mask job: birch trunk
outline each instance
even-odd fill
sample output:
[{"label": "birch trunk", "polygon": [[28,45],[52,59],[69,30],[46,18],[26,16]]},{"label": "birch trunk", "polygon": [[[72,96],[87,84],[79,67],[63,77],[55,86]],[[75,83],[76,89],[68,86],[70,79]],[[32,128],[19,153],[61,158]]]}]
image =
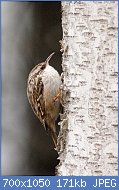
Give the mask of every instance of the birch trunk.
[{"label": "birch trunk", "polygon": [[117,87],[118,79],[118,67],[117,69],[118,53],[117,39],[118,31],[118,22],[117,18],[118,2],[94,2],[62,2],[62,16],[63,38],[61,43],[63,52],[63,59],[62,64],[64,76],[63,78],[64,82],[63,88],[64,112],[61,119],[61,128],[58,141],[58,148],[60,163],[57,167],[57,175],[77,175],[82,176],[118,175],[118,129],[117,131],[118,123],[118,91]]}]

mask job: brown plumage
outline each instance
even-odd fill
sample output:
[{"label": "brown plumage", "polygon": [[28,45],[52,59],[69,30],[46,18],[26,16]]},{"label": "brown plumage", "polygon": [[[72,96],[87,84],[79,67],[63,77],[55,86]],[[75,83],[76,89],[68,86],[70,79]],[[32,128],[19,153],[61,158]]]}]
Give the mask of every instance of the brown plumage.
[{"label": "brown plumage", "polygon": [[53,141],[56,148],[57,142],[57,138],[56,131],[55,122],[59,114],[60,102],[60,100],[54,101],[54,100],[58,93],[59,94],[61,82],[61,79],[58,73],[54,68],[49,65],[49,62],[51,58],[54,53],[52,53],[46,60],[45,62],[40,63],[33,68],[30,73],[28,78],[27,89],[27,96],[33,110],[35,114],[39,119],[41,123],[43,123],[45,129],[50,131]]}]

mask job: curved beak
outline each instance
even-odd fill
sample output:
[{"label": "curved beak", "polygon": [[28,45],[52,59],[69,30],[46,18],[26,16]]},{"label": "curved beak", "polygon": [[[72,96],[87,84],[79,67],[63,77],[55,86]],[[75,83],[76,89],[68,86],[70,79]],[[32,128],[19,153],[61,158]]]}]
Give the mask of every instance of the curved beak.
[{"label": "curved beak", "polygon": [[46,62],[47,66],[48,65],[51,58],[54,54],[56,52],[53,52],[53,53],[49,55],[45,62]]}]

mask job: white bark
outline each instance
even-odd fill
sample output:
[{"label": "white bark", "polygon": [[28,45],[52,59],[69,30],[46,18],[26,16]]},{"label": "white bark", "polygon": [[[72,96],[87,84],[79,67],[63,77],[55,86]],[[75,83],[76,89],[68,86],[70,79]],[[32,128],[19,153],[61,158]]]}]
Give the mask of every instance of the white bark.
[{"label": "white bark", "polygon": [[62,62],[64,77],[64,85],[63,89],[64,101],[64,115],[62,115],[61,128],[58,143],[58,147],[60,163],[57,168],[57,175],[108,175],[118,175],[118,132],[117,128],[118,112],[118,100],[117,87],[118,77],[117,79],[118,71],[117,65],[118,57],[117,34],[118,21],[117,18],[118,2],[92,2],[62,2],[62,16],[63,38],[62,42],[63,56],[63,64]]}]

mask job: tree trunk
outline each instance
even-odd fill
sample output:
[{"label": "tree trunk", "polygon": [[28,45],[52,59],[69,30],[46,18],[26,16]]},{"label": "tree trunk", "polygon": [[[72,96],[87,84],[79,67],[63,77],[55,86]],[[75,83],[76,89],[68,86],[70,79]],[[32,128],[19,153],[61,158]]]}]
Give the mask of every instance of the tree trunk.
[{"label": "tree trunk", "polygon": [[61,42],[63,57],[62,64],[64,77],[63,78],[64,82],[63,87],[64,113],[61,117],[61,128],[58,141],[58,148],[60,163],[57,167],[57,175],[81,175],[85,176],[114,175],[118,175],[118,132],[117,128],[118,116],[118,91],[117,87],[118,77],[118,70],[117,66],[118,58],[118,48],[117,44],[118,22],[117,18],[118,2],[110,2],[62,2],[62,16],[63,38]]}]

